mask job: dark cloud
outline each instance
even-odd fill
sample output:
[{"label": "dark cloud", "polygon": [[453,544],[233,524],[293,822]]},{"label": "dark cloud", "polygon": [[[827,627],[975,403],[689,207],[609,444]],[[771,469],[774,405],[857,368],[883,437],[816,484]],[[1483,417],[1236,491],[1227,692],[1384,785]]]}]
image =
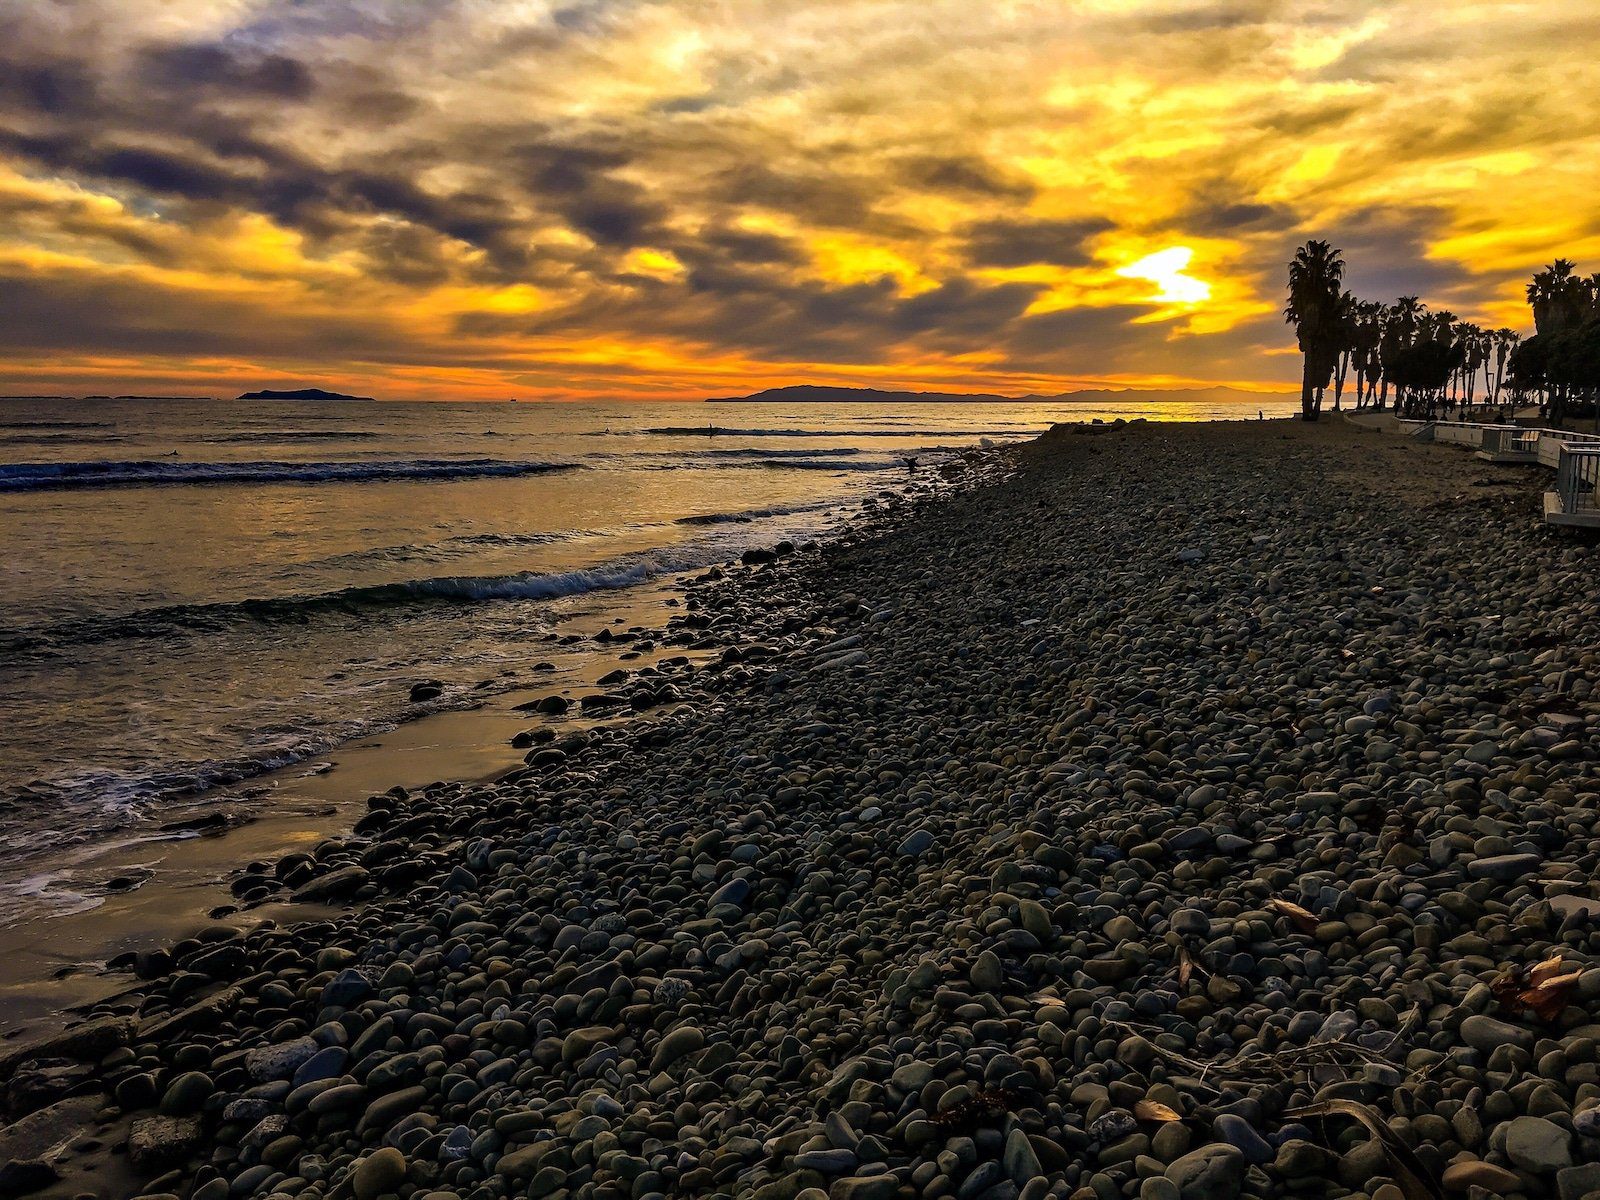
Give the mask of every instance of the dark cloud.
[{"label": "dark cloud", "polygon": [[1300,216],[1287,205],[1239,199],[1253,191],[1240,180],[1227,179],[1216,183],[1196,186],[1182,207],[1171,219],[1172,226],[1186,234],[1213,237],[1235,237],[1293,230],[1300,224]]},{"label": "dark cloud", "polygon": [[705,182],[707,191],[713,199],[735,208],[754,207],[792,214],[818,226],[859,230],[882,222],[872,209],[882,198],[882,186],[856,180],[842,173],[806,170],[753,160],[717,172]]},{"label": "dark cloud", "polygon": [[997,268],[1015,268],[1038,264],[1081,266],[1093,261],[1087,244],[1097,236],[1115,227],[1115,223],[1102,217],[1062,221],[1028,220],[1015,221],[991,220],[969,227],[964,233],[967,259],[975,266]]},{"label": "dark cloud", "polygon": [[1002,172],[980,158],[942,155],[913,157],[900,164],[904,179],[918,187],[932,191],[962,193],[973,195],[1024,200],[1033,196],[1036,189],[1027,180]]},{"label": "dark cloud", "polygon": [[696,251],[711,253],[723,259],[743,263],[769,266],[784,265],[798,265],[806,260],[804,249],[792,240],[772,234],[738,229],[723,228],[702,233],[694,251],[689,251],[690,257],[701,257]]},{"label": "dark cloud", "polygon": [[651,242],[667,218],[667,208],[639,185],[613,173],[628,163],[628,155],[605,146],[575,145],[551,140],[526,143],[515,150],[511,161],[523,164],[530,197],[548,211],[561,216],[567,224],[602,246],[625,249]]},{"label": "dark cloud", "polygon": [[98,107],[98,82],[82,64],[69,62],[43,63],[25,61],[24,55],[0,51],[0,111],[33,111],[49,116],[64,116],[93,111]]},{"label": "dark cloud", "polygon": [[1132,18],[1147,32],[1154,35],[1179,34],[1259,27],[1275,17],[1279,8],[1277,0],[1224,0],[1214,3],[1201,3],[1166,11],[1137,15]]},{"label": "dark cloud", "polygon": [[[1475,276],[1460,262],[1430,257],[1427,248],[1436,231],[1448,218],[1443,211],[1424,207],[1410,208],[1370,207],[1345,214],[1317,234],[1344,251],[1347,288],[1364,299],[1391,300],[1403,294],[1430,297],[1468,285]],[[1283,262],[1292,256],[1294,245],[1284,244]]]},{"label": "dark cloud", "polygon": [[168,89],[187,91],[199,90],[260,96],[281,100],[306,100],[316,88],[312,72],[304,63],[280,54],[242,54],[230,48],[213,44],[182,44],[147,48],[142,54],[139,76],[146,84]]},{"label": "dark cloud", "polygon": [[8,353],[45,353],[191,355],[197,351],[197,331],[204,331],[204,351],[209,354],[252,355],[300,355],[313,362],[320,355],[367,357],[393,341],[395,330],[355,313],[306,312],[294,309],[264,314],[249,296],[180,291],[128,276],[49,275],[0,268],[0,293],[7,297],[7,317],[0,325],[0,346]]},{"label": "dark cloud", "polygon": [[1013,283],[987,286],[959,277],[897,303],[888,316],[889,328],[911,335],[937,333],[942,339],[962,341],[989,336],[1013,322],[1044,291],[1040,285]]},{"label": "dark cloud", "polygon": [[1075,346],[1091,346],[1101,353],[1117,343],[1118,337],[1133,320],[1148,313],[1146,307],[1129,305],[1062,309],[1025,318],[1012,330],[1007,345],[1017,356],[1034,361],[1059,361],[1064,351]]},{"label": "dark cloud", "polygon": [[240,175],[198,156],[163,148],[115,143],[99,145],[65,135],[32,135],[0,127],[0,148],[49,168],[128,185],[156,193],[203,201],[237,200],[250,191],[250,182]]}]

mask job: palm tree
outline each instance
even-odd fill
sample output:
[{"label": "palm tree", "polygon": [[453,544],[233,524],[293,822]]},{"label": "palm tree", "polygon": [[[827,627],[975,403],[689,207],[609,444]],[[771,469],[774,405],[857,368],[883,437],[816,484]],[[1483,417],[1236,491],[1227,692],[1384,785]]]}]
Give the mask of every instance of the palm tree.
[{"label": "palm tree", "polygon": [[1575,264],[1570,260],[1556,259],[1548,268],[1535,274],[1526,291],[1533,313],[1536,332],[1540,334],[1562,332],[1581,322],[1587,288],[1583,280],[1574,276]]},{"label": "palm tree", "polygon": [[1380,368],[1378,354],[1386,308],[1381,302],[1357,301],[1353,324],[1351,356],[1356,386],[1356,405],[1358,412],[1372,401]]},{"label": "palm tree", "polygon": [[1498,405],[1502,385],[1505,379],[1508,358],[1521,339],[1520,335],[1508,328],[1500,328],[1489,335],[1493,343],[1493,370],[1486,380],[1487,402],[1491,405]]},{"label": "palm tree", "polygon": [[1417,296],[1401,296],[1389,309],[1380,346],[1380,353],[1383,378],[1382,401],[1386,401],[1388,388],[1392,382],[1396,392],[1395,408],[1398,413],[1409,404],[1411,397],[1411,350],[1418,336],[1418,330],[1426,314],[1426,308]]},{"label": "palm tree", "polygon": [[[1490,334],[1475,324],[1464,324],[1462,381],[1464,390],[1464,402],[1469,409],[1474,405],[1476,398],[1478,373],[1486,370],[1491,351]],[[1484,388],[1487,392],[1487,381]]]},{"label": "palm tree", "polygon": [[1563,367],[1566,357],[1563,351],[1588,317],[1595,304],[1595,293],[1591,281],[1575,275],[1575,264],[1565,259],[1556,259],[1549,267],[1535,274],[1526,291],[1534,319],[1536,334],[1522,356],[1524,378],[1534,379],[1545,395],[1544,410],[1549,421],[1560,428],[1565,418],[1573,384]]},{"label": "palm tree", "polygon": [[1358,337],[1357,323],[1359,314],[1359,301],[1347,290],[1342,292],[1339,300],[1334,345],[1335,358],[1333,372],[1334,402],[1333,411],[1340,412],[1344,386],[1356,352]]},{"label": "palm tree", "polygon": [[1288,302],[1285,309],[1285,320],[1296,328],[1298,346],[1304,356],[1301,400],[1303,420],[1316,421],[1320,414],[1321,396],[1331,377],[1339,351],[1344,265],[1340,252],[1324,241],[1312,240],[1298,250],[1288,269]]}]

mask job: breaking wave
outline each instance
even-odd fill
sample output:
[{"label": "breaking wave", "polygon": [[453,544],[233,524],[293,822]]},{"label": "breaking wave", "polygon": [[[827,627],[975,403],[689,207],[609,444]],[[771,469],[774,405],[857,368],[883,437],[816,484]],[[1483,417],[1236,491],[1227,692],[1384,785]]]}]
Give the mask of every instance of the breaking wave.
[{"label": "breaking wave", "polygon": [[575,463],[506,461],[489,459],[409,459],[361,462],[262,462],[98,461],[59,463],[25,463],[0,465],[0,492],[14,492],[164,486],[286,483],[361,482],[527,476],[578,468]]}]

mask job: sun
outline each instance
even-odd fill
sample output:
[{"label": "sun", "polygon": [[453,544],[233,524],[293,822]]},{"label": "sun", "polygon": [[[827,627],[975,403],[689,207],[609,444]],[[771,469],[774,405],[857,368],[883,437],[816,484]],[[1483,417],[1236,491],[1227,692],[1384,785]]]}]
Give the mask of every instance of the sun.
[{"label": "sun", "polygon": [[1118,276],[1146,280],[1153,283],[1159,288],[1152,300],[1164,303],[1185,304],[1200,304],[1211,297],[1211,286],[1204,281],[1183,273],[1194,257],[1194,250],[1185,246],[1177,246],[1153,253],[1117,270]]}]

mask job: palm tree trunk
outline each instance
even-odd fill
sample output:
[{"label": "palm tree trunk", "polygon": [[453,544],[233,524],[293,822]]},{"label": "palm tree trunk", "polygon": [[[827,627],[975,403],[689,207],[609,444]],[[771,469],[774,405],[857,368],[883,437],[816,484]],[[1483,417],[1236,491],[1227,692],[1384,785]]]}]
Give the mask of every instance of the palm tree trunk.
[{"label": "palm tree trunk", "polygon": [[1317,415],[1314,409],[1314,383],[1313,378],[1312,355],[1308,352],[1304,357],[1301,399],[1302,419],[1309,422],[1317,420]]}]

